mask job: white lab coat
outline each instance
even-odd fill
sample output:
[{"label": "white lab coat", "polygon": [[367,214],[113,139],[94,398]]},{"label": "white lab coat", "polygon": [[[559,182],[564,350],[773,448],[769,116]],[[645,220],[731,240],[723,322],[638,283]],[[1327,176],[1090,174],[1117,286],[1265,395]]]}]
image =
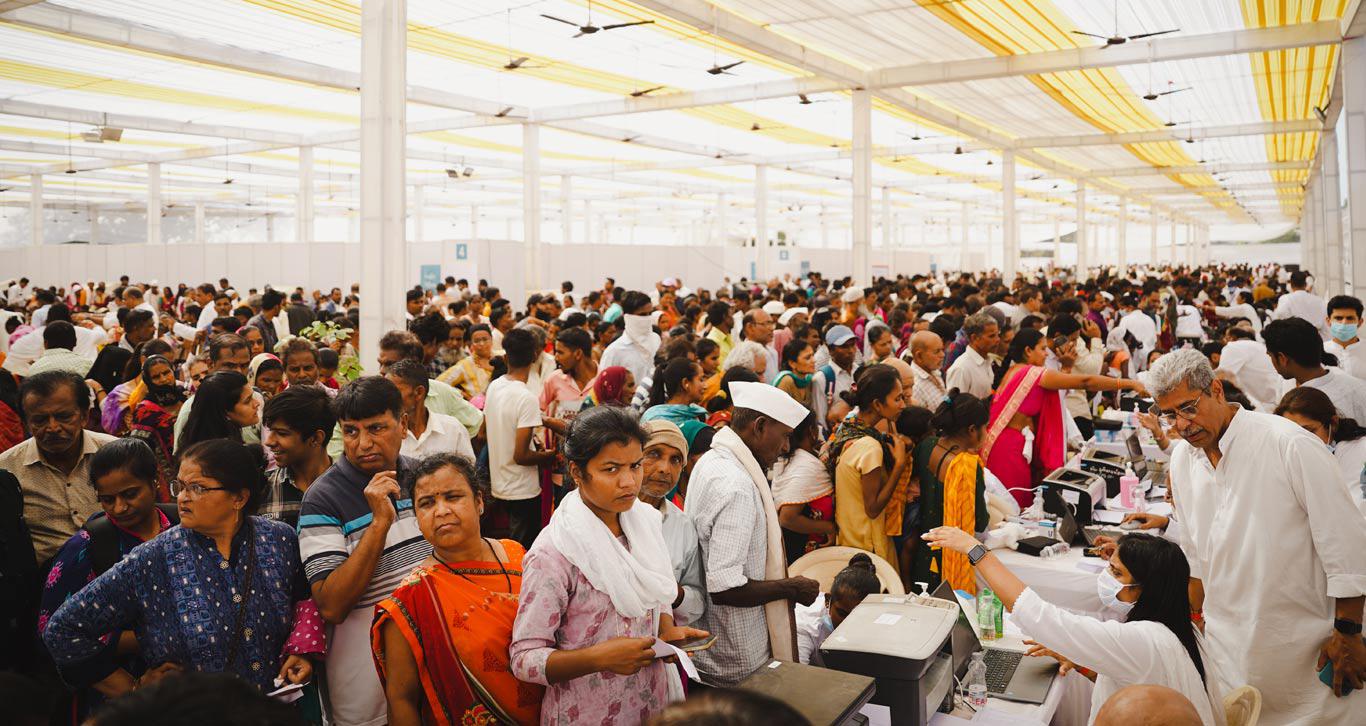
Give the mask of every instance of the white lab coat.
[{"label": "white lab coat", "polygon": [[1205,454],[1182,440],[1173,446],[1170,466],[1176,515],[1183,527],[1182,546],[1190,563],[1192,576],[1203,580],[1207,646],[1225,691],[1247,684],[1257,687],[1263,695],[1261,724],[1346,724],[1366,713],[1366,697],[1360,690],[1340,699],[1318,680],[1316,662],[1322,645],[1332,633],[1335,599],[1366,595],[1366,530],[1353,500],[1342,485],[1338,464],[1320,440],[1294,423],[1270,414],[1239,410],[1218,442],[1222,457],[1216,469]]},{"label": "white lab coat", "polygon": [[1088,722],[1093,723],[1100,708],[1116,692],[1129,685],[1148,684],[1166,686],[1186,696],[1195,707],[1203,724],[1219,726],[1225,723],[1219,680],[1211,670],[1209,659],[1197,630],[1196,636],[1207,675],[1204,682],[1184,647],[1173,632],[1160,623],[1148,621],[1127,622],[1115,620],[1103,621],[1090,616],[1071,613],[1044,601],[1031,589],[1027,589],[1017,598],[1011,618],[1027,636],[1079,665],[1097,673]]}]

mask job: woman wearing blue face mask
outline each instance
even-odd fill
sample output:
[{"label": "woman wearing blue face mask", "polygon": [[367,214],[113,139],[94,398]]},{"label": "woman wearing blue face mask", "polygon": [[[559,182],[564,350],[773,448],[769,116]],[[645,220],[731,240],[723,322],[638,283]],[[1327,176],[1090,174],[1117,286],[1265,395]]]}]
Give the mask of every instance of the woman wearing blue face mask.
[{"label": "woman wearing blue face mask", "polygon": [[1089,722],[1094,722],[1098,711],[1109,697],[1126,686],[1141,684],[1164,685],[1184,694],[1195,706],[1203,724],[1223,724],[1225,720],[1218,680],[1206,672],[1203,639],[1192,620],[1188,594],[1189,566],[1178,544],[1146,534],[1126,534],[1119,539],[1116,551],[1097,579],[1098,596],[1116,620],[1107,620],[1071,613],[1044,601],[971,535],[955,528],[939,527],[923,535],[928,544],[964,553],[1012,615],[1012,619],[1033,641],[1029,655],[1053,657],[1061,663],[1063,673],[1074,669],[1095,681]]}]

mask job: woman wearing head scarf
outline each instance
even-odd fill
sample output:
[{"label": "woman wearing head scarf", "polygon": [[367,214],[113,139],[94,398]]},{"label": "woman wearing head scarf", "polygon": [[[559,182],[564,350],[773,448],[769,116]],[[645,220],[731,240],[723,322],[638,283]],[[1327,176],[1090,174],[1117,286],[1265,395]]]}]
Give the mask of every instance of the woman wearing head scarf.
[{"label": "woman wearing head scarf", "polygon": [[187,396],[186,392],[176,381],[174,368],[167,358],[155,354],[145,361],[139,381],[146,392],[133,411],[129,436],[144,440],[152,450],[156,458],[158,471],[156,492],[157,502],[172,502],[169,484],[175,473],[174,446],[174,423]]},{"label": "woman wearing head scarf", "polygon": [[634,377],[627,368],[620,366],[611,366],[600,370],[599,374],[594,382],[592,392],[584,404],[585,408],[596,406],[610,405],[615,406],[628,406],[635,389]]},{"label": "woman wearing head scarf", "polygon": [[261,394],[264,399],[270,399],[280,390],[283,380],[284,367],[279,358],[271,353],[262,353],[257,355],[251,360],[248,370],[248,380],[253,389]]},{"label": "woman wearing head scarf", "polygon": [[131,414],[146,394],[146,388],[142,381],[141,374],[148,358],[159,355],[169,358],[174,350],[165,340],[153,339],[140,345],[134,354],[128,360],[121,377],[121,382],[112,388],[105,389],[108,393],[101,405],[101,424],[106,433],[118,436],[125,436],[131,430]]}]

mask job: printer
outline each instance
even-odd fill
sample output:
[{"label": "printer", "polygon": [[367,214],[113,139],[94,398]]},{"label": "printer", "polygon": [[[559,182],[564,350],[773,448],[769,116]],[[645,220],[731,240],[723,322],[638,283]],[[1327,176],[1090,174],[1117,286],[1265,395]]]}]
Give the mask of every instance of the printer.
[{"label": "printer", "polygon": [[1044,510],[1062,518],[1064,512],[1059,511],[1063,505],[1067,506],[1080,525],[1092,524],[1092,513],[1096,505],[1104,502],[1107,492],[1107,483],[1100,475],[1087,471],[1063,467],[1055,470],[1043,479],[1041,486],[1045,492],[1052,491],[1056,493],[1056,497],[1044,496]]},{"label": "printer", "polygon": [[1129,457],[1124,454],[1112,453],[1092,446],[1084,450],[1080,458],[1080,466],[1083,471],[1095,474],[1104,480],[1106,487],[1106,496],[1112,498],[1119,495],[1119,479],[1124,473],[1126,464],[1130,463]]},{"label": "printer", "polygon": [[958,604],[918,595],[870,595],[850,613],[822,644],[821,655],[827,668],[876,678],[876,690],[871,702],[887,706],[891,712],[891,724],[921,726],[935,714],[953,690],[953,664],[949,639],[958,615]]}]

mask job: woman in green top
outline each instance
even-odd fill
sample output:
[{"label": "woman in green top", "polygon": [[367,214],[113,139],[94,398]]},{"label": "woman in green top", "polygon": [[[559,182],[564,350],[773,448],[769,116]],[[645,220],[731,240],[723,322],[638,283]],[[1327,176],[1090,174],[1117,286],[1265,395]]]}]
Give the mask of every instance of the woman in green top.
[{"label": "woman in green top", "polygon": [[[927,437],[917,446],[914,456],[914,473],[920,484],[919,530],[926,531],[942,526],[952,526],[970,532],[981,532],[988,524],[982,461],[977,452],[982,442],[989,419],[989,410],[980,398],[952,389],[935,412],[931,424],[936,433]],[[931,590],[942,581],[947,579],[955,589],[976,593],[975,579],[966,559],[950,551],[916,547],[911,570],[911,581],[927,583]]]},{"label": "woman in green top", "polygon": [[795,339],[788,342],[781,351],[780,372],[772,383],[802,405],[809,405],[811,380],[815,371],[813,359],[814,350],[806,340]]}]

